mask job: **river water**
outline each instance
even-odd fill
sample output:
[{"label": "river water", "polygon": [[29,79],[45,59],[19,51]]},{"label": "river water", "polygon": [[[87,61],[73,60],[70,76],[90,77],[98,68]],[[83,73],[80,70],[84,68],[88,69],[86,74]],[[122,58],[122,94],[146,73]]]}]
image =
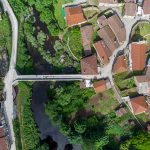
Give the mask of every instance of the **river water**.
[{"label": "river water", "polygon": [[[57,150],[64,150],[65,145],[70,143],[69,142],[68,139],[63,135],[60,133],[58,127],[52,124],[52,122],[45,112],[44,105],[48,100],[48,98],[47,91],[50,83],[48,82],[36,82],[33,84],[32,99],[32,103],[31,105],[34,117],[40,132],[41,138],[43,140],[47,138],[49,135],[57,144]],[[41,56],[36,50],[33,49],[28,51],[30,51],[31,58],[32,57],[35,69],[35,73],[38,74],[51,74],[53,70],[51,65],[42,59]],[[81,149],[79,145],[73,145],[73,150],[79,150]],[[68,150],[70,150],[69,148]]]}]

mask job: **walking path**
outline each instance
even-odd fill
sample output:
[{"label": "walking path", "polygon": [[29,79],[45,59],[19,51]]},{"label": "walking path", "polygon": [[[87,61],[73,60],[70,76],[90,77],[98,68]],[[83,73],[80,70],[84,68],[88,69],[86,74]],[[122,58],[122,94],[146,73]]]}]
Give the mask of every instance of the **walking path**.
[{"label": "walking path", "polygon": [[15,139],[14,135],[13,126],[12,122],[15,114],[14,111],[13,98],[13,94],[12,83],[15,77],[13,76],[16,75],[15,66],[16,66],[17,50],[18,32],[18,23],[16,18],[14,14],[12,9],[7,0],[1,0],[1,2],[3,6],[5,12],[7,12],[11,23],[12,31],[12,51],[11,55],[10,62],[9,70],[5,78],[4,82],[5,84],[4,91],[6,94],[6,98],[5,105],[6,113],[8,120],[11,133],[10,137],[12,142],[11,149],[11,150],[15,150],[16,148],[15,143]]},{"label": "walking path", "polygon": [[150,34],[146,34],[144,37],[150,36]]}]

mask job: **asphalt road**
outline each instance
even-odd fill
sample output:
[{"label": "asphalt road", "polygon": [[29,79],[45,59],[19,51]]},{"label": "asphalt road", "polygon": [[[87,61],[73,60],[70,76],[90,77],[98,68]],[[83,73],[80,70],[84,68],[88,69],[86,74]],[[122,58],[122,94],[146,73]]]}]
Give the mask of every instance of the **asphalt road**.
[{"label": "asphalt road", "polygon": [[12,31],[12,51],[10,61],[9,70],[4,80],[5,85],[4,90],[4,91],[6,94],[6,99],[5,104],[6,114],[8,118],[10,130],[11,131],[10,136],[12,142],[11,149],[11,150],[15,150],[16,148],[15,143],[15,139],[14,134],[12,121],[14,117],[15,113],[14,112],[13,97],[13,93],[12,84],[15,77],[16,72],[15,69],[16,64],[17,50],[18,32],[18,23],[16,18],[14,14],[12,9],[7,0],[1,0],[2,6],[3,4],[4,11],[6,11],[7,12],[11,23]]}]

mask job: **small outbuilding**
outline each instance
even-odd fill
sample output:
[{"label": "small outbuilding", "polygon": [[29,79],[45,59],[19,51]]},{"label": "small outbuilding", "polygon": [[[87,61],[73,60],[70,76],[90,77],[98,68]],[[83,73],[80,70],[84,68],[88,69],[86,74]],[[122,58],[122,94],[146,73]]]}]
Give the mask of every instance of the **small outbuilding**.
[{"label": "small outbuilding", "polygon": [[66,22],[68,26],[72,26],[81,24],[86,22],[86,20],[81,6],[80,5],[77,5],[73,6],[67,6],[65,7],[66,17]]},{"label": "small outbuilding", "polygon": [[146,112],[148,109],[148,105],[146,101],[145,102],[145,97],[143,96],[138,96],[134,98],[131,98],[129,102],[128,103],[130,107],[133,114],[136,115]]},{"label": "small outbuilding", "polygon": [[113,73],[116,74],[120,73],[125,72],[128,70],[126,58],[124,55],[119,55],[121,56],[118,56],[114,64],[113,69]]},{"label": "small outbuilding", "polygon": [[81,74],[84,75],[98,75],[97,63],[97,59],[95,55],[93,55],[85,57],[80,60],[81,68]]},{"label": "small outbuilding", "polygon": [[111,88],[110,81],[107,79],[102,79],[100,80],[95,82],[93,85],[95,92],[98,93],[103,92]]}]

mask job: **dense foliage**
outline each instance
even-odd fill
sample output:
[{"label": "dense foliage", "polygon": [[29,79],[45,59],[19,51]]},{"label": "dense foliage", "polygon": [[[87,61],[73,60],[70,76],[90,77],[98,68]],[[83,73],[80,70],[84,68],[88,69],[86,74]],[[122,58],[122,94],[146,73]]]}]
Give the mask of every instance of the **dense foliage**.
[{"label": "dense foliage", "polygon": [[9,17],[5,14],[2,14],[2,20],[0,22],[0,53],[5,50],[7,50],[10,55],[11,49],[11,29],[10,24],[8,18]]},{"label": "dense foliage", "polygon": [[83,56],[83,49],[81,36],[81,32],[79,27],[74,27],[76,28],[71,28],[65,35],[65,40],[67,44],[68,42],[68,46],[70,47],[70,49],[76,58],[80,60]]},{"label": "dense foliage", "polygon": [[[24,1],[18,0],[17,2],[14,0],[9,0],[18,18],[20,25],[20,32],[19,45],[22,50],[23,48],[23,51],[18,54],[18,63],[16,64],[20,64],[17,67],[18,71],[25,74],[33,72],[34,71],[29,68],[34,68],[30,66],[32,66],[32,62],[29,56],[28,55],[28,50],[32,51],[32,49],[33,49],[39,52],[44,60],[53,65],[54,67],[55,72],[63,72],[63,70],[69,66],[69,67],[73,68],[74,71],[79,70],[79,63],[76,62],[68,49],[67,45],[67,41],[62,41],[64,40],[60,38],[62,33],[65,26],[65,22],[63,16],[61,16],[62,12],[61,10],[63,10],[61,5],[70,1],[68,0],[61,1],[60,5],[59,1],[55,1],[43,0],[44,1],[36,0],[30,0],[26,2]],[[81,49],[77,50],[82,52],[82,51],[81,45],[80,43],[80,47],[77,45]],[[74,48],[76,45],[73,45]],[[64,24],[63,26],[60,25]]]},{"label": "dense foliage", "polygon": [[[82,144],[86,145],[87,143],[91,143],[92,147],[94,142],[100,145],[105,143],[100,143],[97,141],[101,139],[99,138],[103,138],[105,125],[104,127],[104,118],[93,113],[85,118],[84,113],[81,117],[77,117],[76,114],[80,109],[84,108],[85,105],[91,96],[94,94],[92,89],[85,89],[79,90],[79,84],[77,83],[57,83],[59,84],[56,88],[54,84],[50,86],[49,96],[50,100],[46,106],[46,111],[53,121],[59,125],[61,131],[64,135],[68,136],[72,144]],[[90,144],[88,144],[88,149],[90,145]]]},{"label": "dense foliage", "polygon": [[[50,101],[49,99],[47,106],[46,104],[46,112],[50,117],[53,121],[53,122],[59,126],[61,132],[68,137],[69,137],[71,143],[75,144],[79,144],[80,143],[83,147],[83,149],[87,149],[87,150],[91,149],[98,150],[103,148],[105,149],[109,148],[114,149],[119,149],[119,143],[115,143],[114,137],[128,137],[132,135],[133,126],[128,125],[127,123],[128,119],[132,119],[131,115],[127,113],[122,117],[116,117],[115,113],[111,111],[107,115],[103,115],[99,113],[97,113],[88,108],[86,108],[87,104],[89,101],[90,97],[94,95],[92,89],[79,89],[79,84],[77,83],[59,83],[53,84],[51,82],[49,93],[48,91]],[[106,108],[104,109],[108,109],[110,108]]]},{"label": "dense foliage", "polygon": [[150,143],[149,138],[150,140],[150,134],[141,132],[138,132],[136,135],[131,138],[127,140],[123,143],[121,145],[120,150],[149,150],[150,148]]},{"label": "dense foliage", "polygon": [[17,111],[19,120],[18,125],[19,123],[21,139],[22,149],[36,149],[36,147],[39,143],[39,135],[38,131],[36,127],[35,121],[34,121],[31,109],[31,89],[30,85],[25,84],[21,83],[19,85],[19,92],[17,98]]},{"label": "dense foliage", "polygon": [[19,92],[17,96],[17,117],[14,121],[13,126],[14,124],[14,128],[16,140],[16,146],[18,150],[48,150],[48,145],[45,144],[41,145],[40,142],[39,132],[37,128],[36,124],[34,120],[31,108],[31,84],[19,83]]},{"label": "dense foliage", "polygon": [[149,35],[150,28],[150,24],[147,22],[142,22],[140,23],[134,28],[132,37],[132,41],[135,42],[142,41],[143,40],[147,41],[147,44],[150,45],[150,33]]}]

